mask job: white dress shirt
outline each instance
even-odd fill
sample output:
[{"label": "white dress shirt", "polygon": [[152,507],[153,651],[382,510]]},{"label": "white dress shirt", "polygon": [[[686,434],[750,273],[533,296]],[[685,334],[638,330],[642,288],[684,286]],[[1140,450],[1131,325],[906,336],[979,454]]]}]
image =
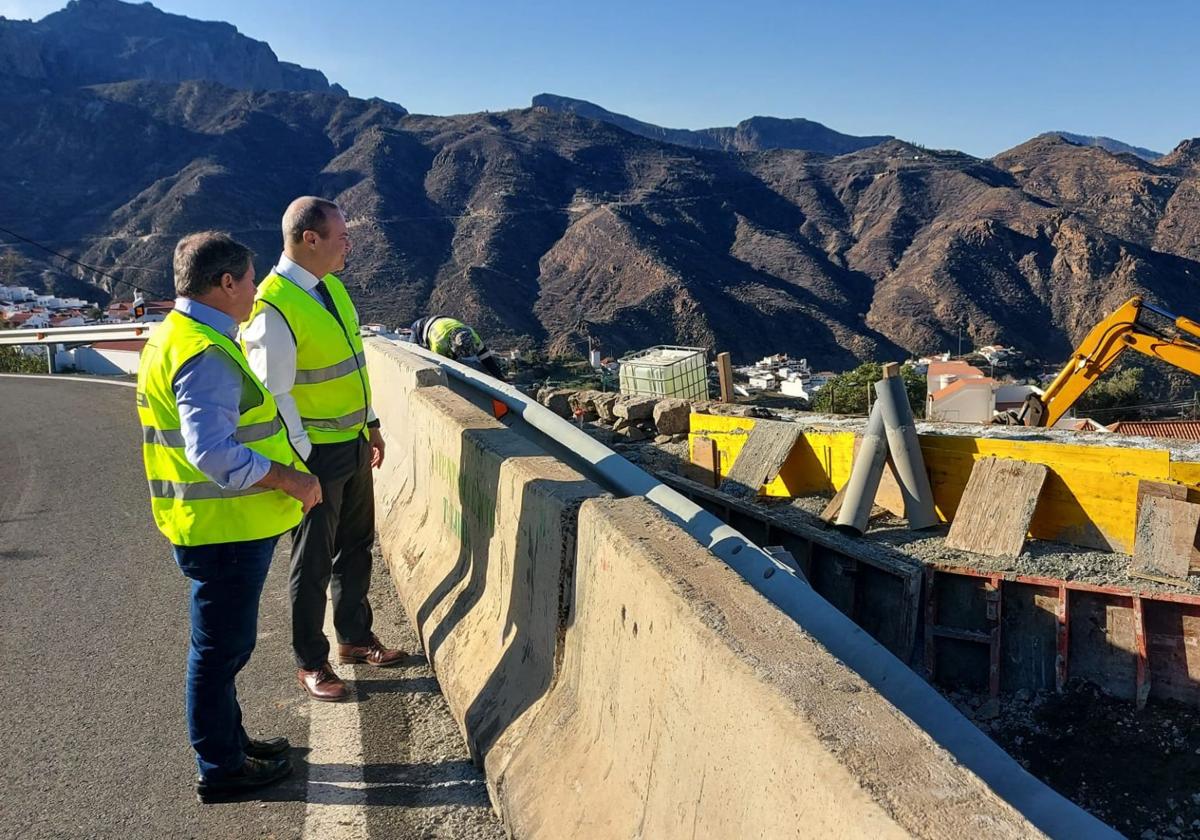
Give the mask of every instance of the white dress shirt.
[{"label": "white dress shirt", "polygon": [[[303,459],[307,459],[313,447],[303,426],[291,391],[295,384],[296,368],[296,344],[291,330],[282,315],[274,307],[266,306],[253,319],[242,326],[241,337],[244,342],[250,367],[275,398],[280,416],[287,428],[291,444]],[[324,306],[325,304],[317,288],[321,280],[282,253],[273,271],[295,284]],[[368,423],[377,418],[369,405],[367,411]]]}]

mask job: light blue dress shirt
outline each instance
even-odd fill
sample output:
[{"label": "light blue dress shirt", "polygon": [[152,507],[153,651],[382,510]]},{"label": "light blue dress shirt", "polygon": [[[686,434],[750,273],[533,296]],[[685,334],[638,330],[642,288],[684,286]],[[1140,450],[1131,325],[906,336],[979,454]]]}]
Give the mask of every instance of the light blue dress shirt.
[{"label": "light blue dress shirt", "polygon": [[[177,373],[173,385],[179,413],[187,460],[222,488],[241,490],[253,486],[269,471],[271,460],[235,440],[234,435],[240,419],[240,405],[245,378],[243,371],[223,349],[211,348],[185,363]],[[236,343],[237,323],[227,314],[189,298],[180,297],[175,300],[175,310],[227,336]]]}]

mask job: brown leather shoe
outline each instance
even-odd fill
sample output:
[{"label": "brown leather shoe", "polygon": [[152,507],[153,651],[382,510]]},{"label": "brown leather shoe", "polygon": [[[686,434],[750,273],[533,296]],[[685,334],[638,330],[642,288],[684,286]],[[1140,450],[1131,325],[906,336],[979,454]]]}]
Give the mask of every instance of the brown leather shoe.
[{"label": "brown leather shoe", "polygon": [[298,681],[313,700],[332,702],[343,701],[349,697],[349,690],[346,684],[333,670],[327,661],[319,668],[315,670],[299,669],[298,674]]},{"label": "brown leather shoe", "polygon": [[338,648],[340,664],[366,664],[378,667],[389,667],[397,664],[406,656],[403,650],[385,648],[372,632],[366,644],[358,645],[339,644]]}]

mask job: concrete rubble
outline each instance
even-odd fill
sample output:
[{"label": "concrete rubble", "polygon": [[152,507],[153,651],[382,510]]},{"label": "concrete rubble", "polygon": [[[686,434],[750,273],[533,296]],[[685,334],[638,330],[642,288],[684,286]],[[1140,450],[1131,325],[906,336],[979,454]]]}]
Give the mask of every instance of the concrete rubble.
[{"label": "concrete rubble", "polygon": [[608,432],[601,437],[606,444],[616,441],[635,443],[652,440],[659,444],[686,441],[693,404],[686,400],[675,398],[658,398],[647,396],[625,396],[618,393],[554,388],[541,388],[536,395],[537,401],[558,415],[581,424],[598,424],[595,428]]}]

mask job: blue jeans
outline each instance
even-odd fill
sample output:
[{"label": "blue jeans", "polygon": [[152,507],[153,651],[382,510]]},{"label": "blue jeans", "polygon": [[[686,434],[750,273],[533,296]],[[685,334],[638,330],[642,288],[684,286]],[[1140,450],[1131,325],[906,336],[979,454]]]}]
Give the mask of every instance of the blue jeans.
[{"label": "blue jeans", "polygon": [[190,612],[191,629],[186,682],[186,711],[190,738],[201,777],[211,781],[240,768],[245,760],[244,748],[248,739],[241,722],[241,711],[236,696],[235,677],[249,660],[256,643],[259,601],[278,537],[250,541],[189,547],[173,546],[174,557],[184,575],[191,581]]}]

